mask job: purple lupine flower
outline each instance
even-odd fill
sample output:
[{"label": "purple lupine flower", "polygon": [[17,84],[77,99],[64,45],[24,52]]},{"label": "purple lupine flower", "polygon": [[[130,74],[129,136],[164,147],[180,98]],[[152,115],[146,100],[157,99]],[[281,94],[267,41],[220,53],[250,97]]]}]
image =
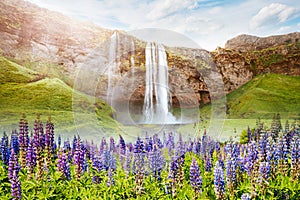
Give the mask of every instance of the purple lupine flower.
[{"label": "purple lupine flower", "polygon": [[126,150],[126,146],[125,141],[121,135],[119,135],[119,139],[120,137],[119,142],[119,154],[121,155],[125,155]]},{"label": "purple lupine flower", "polygon": [[67,180],[71,180],[71,175],[69,163],[67,162],[67,158],[65,152],[62,152],[64,151],[60,149],[58,153],[58,161],[57,165],[58,169],[62,174],[62,178]]},{"label": "purple lupine flower", "polygon": [[172,194],[172,195],[175,199],[177,191],[176,190],[177,186],[178,172],[179,166],[178,159],[175,157],[173,157],[171,163],[170,161],[169,168],[168,179],[169,183],[166,186],[166,193],[168,194]]},{"label": "purple lupine flower", "polygon": [[153,146],[153,142],[152,137],[148,137],[150,138],[146,138],[145,143],[145,150],[146,152],[150,152],[152,150]]},{"label": "purple lupine flower", "polygon": [[33,139],[30,139],[29,142],[27,152],[26,163],[27,167],[28,179],[31,179],[32,175],[33,175],[34,169],[36,165],[36,152],[33,145]]},{"label": "purple lupine flower", "polygon": [[[26,152],[28,145],[28,123],[26,119],[22,119],[21,119],[19,123],[19,140],[18,138],[20,149],[20,158],[22,168],[25,168],[26,166]],[[17,154],[19,153],[19,152],[14,152]],[[25,118],[25,114],[24,117]]]},{"label": "purple lupine flower", "polygon": [[109,186],[109,187],[115,184],[114,177],[113,178],[114,174],[114,170],[109,168],[108,172],[107,170],[108,179],[107,186]]},{"label": "purple lupine flower", "polygon": [[76,136],[74,135],[72,142],[72,154],[73,156],[77,148],[78,142],[78,140]]},{"label": "purple lupine flower", "polygon": [[252,132],[249,126],[248,127],[247,134],[248,138],[248,142],[249,144],[252,140]]},{"label": "purple lupine flower", "polygon": [[100,146],[99,153],[102,154],[103,154],[104,151],[107,147],[106,139],[103,137],[101,141]]},{"label": "purple lupine flower", "polygon": [[279,160],[279,164],[278,168],[280,173],[284,175],[286,175],[286,174],[288,170],[288,155],[289,153],[287,144],[286,139],[285,137],[281,137],[278,142],[277,147],[278,145]]},{"label": "purple lupine flower", "polygon": [[110,137],[110,151],[115,152],[115,142],[113,137]]},{"label": "purple lupine flower", "polygon": [[168,138],[166,144],[167,149],[168,147],[168,152],[170,156],[173,154],[173,151],[175,147],[175,140],[172,132],[170,132],[168,136]]},{"label": "purple lupine flower", "polygon": [[243,195],[242,193],[241,200],[251,200],[251,197],[249,193],[244,193]]},{"label": "purple lupine flower", "polygon": [[58,148],[62,147],[61,146],[61,135],[58,135],[58,140],[57,138],[58,144]]},{"label": "purple lupine flower", "polygon": [[158,180],[161,180],[161,172],[164,167],[165,163],[165,161],[163,155],[161,151],[161,149],[159,149],[157,144],[155,144],[154,143],[153,148],[148,154],[149,167],[151,171],[153,176]]},{"label": "purple lupine flower", "polygon": [[233,157],[229,154],[229,155],[226,160],[226,180],[228,187],[231,192],[234,190],[236,183],[237,179],[237,175],[236,172],[237,166],[235,162],[235,158]]},{"label": "purple lupine flower", "polygon": [[247,158],[246,169],[249,176],[251,175],[254,169],[254,165],[258,158],[258,153],[257,146],[255,142],[256,141],[251,141],[253,142],[248,143],[247,150]]},{"label": "purple lupine flower", "polygon": [[133,152],[134,154],[133,172],[133,173],[138,174],[136,173],[140,173],[144,174],[145,156],[145,149],[143,141],[138,137],[136,143],[135,143]]},{"label": "purple lupine flower", "polygon": [[155,134],[153,137],[153,144],[157,144],[158,146],[158,148],[162,149],[164,147],[163,144],[158,136],[158,134]]},{"label": "purple lupine flower", "polygon": [[211,158],[210,154],[208,154],[205,159],[205,171],[207,172],[211,172],[212,168],[212,161],[211,163],[212,158]]},{"label": "purple lupine flower", "polygon": [[219,154],[221,149],[220,144],[221,143],[217,142],[215,144],[215,149],[217,153],[218,154]]},{"label": "purple lupine flower", "polygon": [[44,156],[43,150],[44,152],[44,146],[43,141],[44,143],[43,136],[42,123],[40,122],[39,117],[35,120],[34,127],[34,137],[33,146],[36,152],[37,173],[37,179],[41,179],[43,175],[44,171],[44,159],[43,154]]},{"label": "purple lupine flower", "polygon": [[214,189],[216,196],[217,199],[221,199],[221,200],[225,199],[225,186],[224,173],[222,167],[221,167],[219,162],[217,160],[214,170]]},{"label": "purple lupine flower", "polygon": [[1,158],[4,165],[8,165],[9,163],[10,153],[11,151],[9,145],[9,140],[7,135],[4,131],[4,134],[1,140]]},{"label": "purple lupine flower", "polygon": [[193,144],[193,152],[196,154],[200,154],[201,148],[201,143],[198,141],[200,140],[195,138]]},{"label": "purple lupine flower", "polygon": [[221,152],[220,154],[219,152],[218,157],[218,161],[220,165],[222,168],[223,170],[225,167],[224,160]]},{"label": "purple lupine flower", "polygon": [[267,137],[265,133],[263,132],[260,133],[259,148],[259,159],[262,161],[266,161],[267,151]]},{"label": "purple lupine flower", "polygon": [[138,194],[142,194],[141,193],[143,190],[143,181],[145,173],[145,149],[143,141],[138,137],[136,142],[134,146],[134,159],[133,168],[133,172],[135,175],[135,181],[136,185],[135,189]]},{"label": "purple lupine flower", "polygon": [[76,173],[76,178],[79,179],[80,179],[81,175],[83,171],[84,159],[84,152],[82,148],[80,137],[78,135],[76,148],[74,154],[74,163],[76,164],[75,175]]},{"label": "purple lupine flower", "polygon": [[202,178],[200,174],[199,167],[197,162],[194,157],[192,160],[192,162],[190,166],[190,183],[196,194],[201,192],[202,182]]},{"label": "purple lupine flower", "polygon": [[11,183],[11,194],[14,200],[15,199],[20,199],[22,198],[21,191],[21,186],[20,182],[18,178],[18,175],[20,168],[16,154],[15,154],[13,149],[12,148],[9,161],[8,176],[9,179]]},{"label": "purple lupine flower", "polygon": [[291,143],[291,175],[294,180],[297,180],[299,176],[300,172],[300,139],[298,135],[294,135],[292,140]]},{"label": "purple lupine flower", "polygon": [[51,121],[51,120],[50,116],[46,124],[46,133],[44,137],[45,150],[46,154],[46,166],[48,170],[49,168],[51,163],[51,159],[54,151],[53,147],[54,141],[54,125]]},{"label": "purple lupine flower", "polygon": [[260,188],[260,190],[263,194],[264,195],[265,195],[267,184],[268,186],[268,182],[270,175],[271,167],[269,163],[267,162],[260,162],[259,169],[259,175],[257,180],[259,184]]},{"label": "purple lupine flower", "polygon": [[131,170],[132,153],[130,151],[128,147],[126,150],[126,157],[124,165],[124,169],[126,173],[127,176],[130,174]]}]

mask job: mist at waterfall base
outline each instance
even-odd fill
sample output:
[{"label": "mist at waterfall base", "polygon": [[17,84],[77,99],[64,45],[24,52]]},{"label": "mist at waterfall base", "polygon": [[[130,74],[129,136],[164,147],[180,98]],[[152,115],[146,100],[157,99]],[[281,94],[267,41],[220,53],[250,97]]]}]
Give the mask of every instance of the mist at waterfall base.
[{"label": "mist at waterfall base", "polygon": [[[172,100],[170,88],[169,89],[168,66],[167,57],[165,49],[163,45],[152,42],[147,42],[145,50],[145,80],[144,84],[145,90],[143,105],[134,105],[131,100],[121,102],[117,100],[123,95],[132,95],[139,85],[134,81],[138,79],[135,76],[136,70],[134,69],[140,67],[135,65],[134,57],[135,53],[135,48],[133,40],[132,42],[125,41],[129,44],[127,50],[130,55],[130,61],[131,69],[130,73],[125,74],[123,78],[127,80],[129,79],[132,81],[127,81],[126,90],[123,84],[119,84],[123,80],[115,81],[115,77],[117,77],[119,68],[121,62],[120,58],[122,53],[123,53],[120,47],[121,43],[119,34],[116,32],[111,36],[110,49],[110,57],[109,55],[110,63],[107,71],[108,81],[108,86],[107,91],[108,101],[115,110],[114,117],[115,119],[125,125],[136,125],[140,126],[145,125],[175,125],[193,123],[196,121],[187,116],[183,110],[180,110],[180,116],[172,114]],[[190,109],[189,114],[192,113],[197,116],[199,115],[195,113],[195,109]],[[198,107],[196,112],[199,112]]]}]

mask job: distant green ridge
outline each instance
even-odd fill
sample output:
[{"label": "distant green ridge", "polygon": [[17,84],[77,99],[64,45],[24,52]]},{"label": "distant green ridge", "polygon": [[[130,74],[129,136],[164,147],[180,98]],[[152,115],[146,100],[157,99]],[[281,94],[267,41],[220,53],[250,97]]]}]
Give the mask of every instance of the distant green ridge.
[{"label": "distant green ridge", "polygon": [[255,118],[259,117],[264,118],[268,118],[272,117],[274,113],[281,113],[284,117],[289,118],[300,118],[300,76],[289,76],[278,74],[264,74],[256,77],[238,89],[227,95],[227,99],[229,118]]}]

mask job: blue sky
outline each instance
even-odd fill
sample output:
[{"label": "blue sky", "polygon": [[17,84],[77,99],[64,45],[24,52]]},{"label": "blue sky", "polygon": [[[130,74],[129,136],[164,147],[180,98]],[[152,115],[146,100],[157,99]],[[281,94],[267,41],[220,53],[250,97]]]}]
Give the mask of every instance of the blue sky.
[{"label": "blue sky", "polygon": [[88,20],[105,28],[114,29],[121,29],[127,31],[131,31],[144,28],[158,28],[171,30],[182,34],[193,40],[200,46],[208,50],[212,50],[219,46],[223,47],[227,40],[240,34],[248,34],[260,36],[274,35],[300,31],[300,3],[296,0],[280,0],[276,1],[268,0],[149,0],[145,1],[141,0],[27,0],[42,7],[61,12],[66,15],[84,20]]}]

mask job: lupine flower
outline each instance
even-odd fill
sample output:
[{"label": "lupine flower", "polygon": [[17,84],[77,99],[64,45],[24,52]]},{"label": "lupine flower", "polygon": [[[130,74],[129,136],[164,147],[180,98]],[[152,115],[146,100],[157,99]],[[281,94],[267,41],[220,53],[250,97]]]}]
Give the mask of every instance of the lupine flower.
[{"label": "lupine flower", "polygon": [[34,140],[30,139],[27,151],[26,163],[27,167],[28,179],[31,179],[32,175],[33,175],[34,169],[36,165],[36,152],[34,148],[33,141]]},{"label": "lupine flower", "polygon": [[[26,152],[28,145],[28,123],[26,119],[21,119],[19,123],[19,137],[20,155],[21,165],[23,169],[26,167]],[[24,118],[26,117],[24,116],[23,116]],[[14,152],[17,153],[19,152]]]},{"label": "lupine flower", "polygon": [[196,154],[200,154],[201,148],[201,143],[198,141],[200,140],[195,138],[193,144],[193,152]]},{"label": "lupine flower", "polygon": [[166,193],[168,194],[172,194],[172,197],[176,198],[177,192],[177,184],[176,184],[178,177],[178,172],[179,166],[178,159],[175,158],[177,157],[173,157],[171,162],[170,163],[168,177],[168,184],[166,186]]},{"label": "lupine flower", "polygon": [[300,140],[298,136],[299,135],[294,135],[294,136],[291,143],[291,175],[294,180],[297,180],[299,178],[300,174]]},{"label": "lupine flower", "polygon": [[248,144],[247,151],[248,155],[247,153],[247,158],[246,169],[249,176],[253,173],[254,167],[254,165],[258,158],[258,152],[256,143],[253,140],[252,142]]},{"label": "lupine flower", "polygon": [[278,169],[279,167],[279,172],[284,175],[286,175],[286,174],[288,170],[288,154],[289,154],[287,145],[286,140],[286,138],[285,137],[281,137],[279,140],[277,146],[278,144],[279,160],[279,164]]},{"label": "lupine flower", "polygon": [[211,172],[212,168],[212,164],[210,155],[207,155],[205,159],[205,171],[207,172]]},{"label": "lupine flower", "polygon": [[259,148],[259,159],[262,161],[266,161],[267,151],[267,137],[265,133],[263,132],[260,133]]},{"label": "lupine flower", "polygon": [[145,143],[145,150],[146,152],[150,152],[153,148],[153,142],[152,137],[148,137],[150,138],[146,138]]},{"label": "lupine flower", "polygon": [[269,177],[270,173],[270,167],[271,167],[268,162],[261,162],[259,166],[259,174],[258,181],[259,185],[259,189],[265,196],[265,191],[268,184]]},{"label": "lupine flower", "polygon": [[225,199],[225,185],[224,174],[223,170],[218,161],[217,161],[216,165],[214,169],[214,188],[217,200],[218,199]]},{"label": "lupine flower", "polygon": [[115,152],[115,142],[113,137],[110,137],[110,151]]},{"label": "lupine flower", "polygon": [[20,168],[17,158],[16,154],[15,154],[13,149],[12,149],[9,161],[8,176],[9,179],[11,183],[11,194],[14,200],[15,199],[20,199],[22,198],[21,193],[21,186],[20,182],[18,178],[18,175]]},{"label": "lupine flower", "polygon": [[67,159],[66,154],[62,151],[64,150],[59,150],[58,155],[58,161],[57,165],[58,169],[62,174],[62,178],[67,180],[71,180],[71,178],[70,167],[67,161]]},{"label": "lupine flower", "polygon": [[74,162],[76,165],[75,173],[76,175],[77,180],[80,179],[81,175],[83,171],[84,157],[84,151],[83,153],[80,137],[78,137],[77,142],[76,148],[74,154]]},{"label": "lupine flower", "polygon": [[157,144],[155,144],[154,143],[153,148],[149,153],[148,158],[149,163],[149,167],[152,173],[152,174],[155,178],[155,179],[159,180],[161,179],[160,175],[163,168],[165,164],[164,158],[160,149],[159,149]]},{"label": "lupine flower", "polygon": [[252,132],[249,127],[248,125],[247,136],[248,134],[248,142],[249,144],[252,140]]},{"label": "lupine flower", "polygon": [[50,116],[46,124],[46,129],[45,140],[45,144],[46,160],[46,165],[47,169],[49,169],[53,152],[54,136],[54,125],[51,121],[51,120]]},{"label": "lupine flower", "polygon": [[190,183],[194,190],[195,194],[197,194],[201,192],[202,182],[202,177],[201,177],[197,161],[196,161],[193,157],[192,162],[190,166]]},{"label": "lupine flower", "polygon": [[8,165],[9,164],[10,152],[11,151],[9,146],[9,142],[7,134],[4,131],[4,134],[1,140],[1,158],[4,165]]},{"label": "lupine flower", "polygon": [[143,182],[145,171],[145,149],[143,141],[138,137],[136,142],[134,146],[134,158],[133,171],[135,175],[136,186],[135,189],[137,193],[137,194],[141,194],[141,193],[143,190]]},{"label": "lupine flower", "polygon": [[236,185],[237,179],[237,173],[236,171],[238,166],[236,161],[237,157],[233,156],[233,155],[229,153],[227,154],[226,163],[226,181],[230,192],[233,192]]},{"label": "lupine flower", "polygon": [[39,119],[39,117],[35,120],[34,129],[34,140],[33,145],[36,152],[37,171],[37,179],[41,179],[43,175],[44,171],[44,162],[43,153],[44,147],[43,142],[43,133],[42,124]]},{"label": "lupine flower", "polygon": [[19,140],[18,136],[16,131],[12,131],[11,138],[11,146],[14,150],[15,154],[19,154],[20,149]]},{"label": "lupine flower", "polygon": [[106,139],[103,137],[101,141],[99,152],[101,154],[103,154],[104,151],[107,147]]},{"label": "lupine flower", "polygon": [[126,160],[125,158],[124,169],[125,171],[127,176],[130,174],[131,170],[131,168],[132,154],[129,149],[128,147],[126,150],[126,158],[125,156]]}]

